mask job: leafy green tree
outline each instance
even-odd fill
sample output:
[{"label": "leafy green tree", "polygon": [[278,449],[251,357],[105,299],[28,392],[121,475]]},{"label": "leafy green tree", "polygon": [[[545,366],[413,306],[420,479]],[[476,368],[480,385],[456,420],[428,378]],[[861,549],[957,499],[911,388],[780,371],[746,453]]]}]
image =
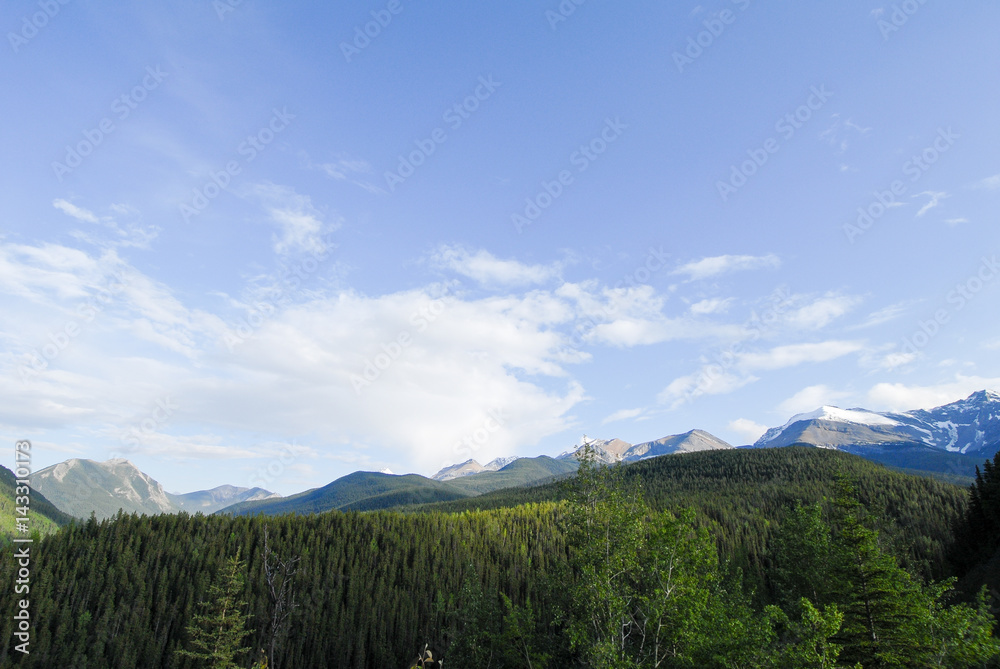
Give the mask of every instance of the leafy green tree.
[{"label": "leafy green tree", "polygon": [[216,582],[210,586],[208,601],[202,602],[203,613],[195,615],[186,629],[192,650],[182,649],[177,651],[177,655],[195,660],[202,666],[211,669],[240,669],[240,664],[236,661],[250,650],[243,642],[250,632],[245,628],[250,615],[245,613],[248,603],[241,598],[245,586],[244,565],[238,554],[228,559],[221,575],[222,583]]},{"label": "leafy green tree", "polygon": [[783,520],[780,528],[775,536],[773,558],[774,564],[771,575],[779,601],[788,610],[799,606],[802,598],[808,598],[813,604],[830,601],[830,581],[828,577],[831,555],[830,527],[823,518],[823,510],[819,503],[805,506],[797,502],[794,509]]},{"label": "leafy green tree", "polygon": [[821,611],[815,608],[811,601],[803,596],[797,605],[799,616],[799,620],[793,620],[778,606],[767,606],[766,613],[777,635],[778,643],[772,658],[773,666],[777,668],[816,669],[833,669],[838,666],[837,661],[842,647],[830,640],[840,629],[844,615],[833,605]]}]

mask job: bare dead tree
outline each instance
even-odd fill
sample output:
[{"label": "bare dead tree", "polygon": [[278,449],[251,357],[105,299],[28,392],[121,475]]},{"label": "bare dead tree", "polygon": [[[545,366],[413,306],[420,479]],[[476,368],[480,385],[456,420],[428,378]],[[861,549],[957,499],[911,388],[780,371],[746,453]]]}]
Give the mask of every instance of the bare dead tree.
[{"label": "bare dead tree", "polygon": [[264,534],[264,545],[262,551],[263,570],[270,606],[268,624],[268,668],[277,669],[275,662],[275,650],[279,641],[287,632],[288,619],[297,606],[294,599],[292,576],[297,572],[297,564],[300,560],[299,556],[283,559],[270,547],[268,529],[265,525]]}]

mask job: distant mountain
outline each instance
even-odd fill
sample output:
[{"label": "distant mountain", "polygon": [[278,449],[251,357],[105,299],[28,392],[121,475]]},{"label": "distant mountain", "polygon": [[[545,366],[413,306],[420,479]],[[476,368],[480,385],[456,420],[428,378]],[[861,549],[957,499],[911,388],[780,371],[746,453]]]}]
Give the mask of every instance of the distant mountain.
[{"label": "distant mountain", "polygon": [[433,480],[442,481],[448,481],[465,476],[477,474],[484,472],[498,471],[519,459],[519,456],[508,456],[506,457],[499,457],[491,461],[486,466],[480,465],[476,460],[471,459],[464,462],[443,468],[431,477]]},{"label": "distant mountain", "polygon": [[623,460],[628,462],[643,459],[678,453],[686,453],[725,449],[731,449],[733,446],[709,433],[701,430],[696,429],[683,434],[664,437],[655,441],[641,443],[634,446],[625,453]]},{"label": "distant mountain", "polygon": [[[633,446],[627,442],[617,438],[601,440],[589,440],[584,437],[584,442],[593,450],[597,461],[606,464],[612,464],[623,461],[625,455]],[[583,449],[583,444],[559,455],[557,459],[576,459],[577,454]]]},{"label": "distant mountain", "polygon": [[78,518],[88,518],[92,512],[100,519],[112,517],[121,509],[125,512],[151,515],[181,511],[211,513],[234,503],[246,500],[274,497],[274,493],[258,488],[250,489],[231,486],[221,486],[212,490],[176,495],[165,492],[161,484],[140,470],[130,460],[114,459],[103,462],[83,459],[72,459],[35,472],[30,478],[32,486],[44,495],[61,511]]},{"label": "distant mountain", "polygon": [[[666,436],[657,440],[633,445],[619,439],[599,440],[585,440],[594,451],[598,461],[607,464],[622,462],[631,462],[665,455],[734,448],[733,446],[705,431],[696,429],[683,434]],[[584,446],[580,446],[559,456],[560,459],[574,459]]]},{"label": "distant mountain", "polygon": [[200,491],[178,495],[167,493],[168,497],[176,509],[192,513],[200,512],[208,514],[240,502],[279,498],[279,495],[258,487],[252,488],[238,487],[230,485],[224,485],[205,491]]},{"label": "distant mountain", "polygon": [[442,481],[449,481],[461,477],[476,474],[485,471],[485,468],[474,459],[471,459],[464,462],[443,468],[431,477],[433,480]]},{"label": "distant mountain", "polygon": [[447,482],[452,486],[472,494],[481,494],[501,489],[524,486],[539,483],[570,474],[577,470],[579,464],[574,460],[559,460],[544,455],[534,458],[514,458],[510,463],[495,471],[483,471],[476,474],[454,479]]},{"label": "distant mountain", "polygon": [[242,502],[223,509],[221,513],[233,515],[279,515],[289,513],[306,514],[337,510],[374,510],[398,506],[451,500],[467,497],[469,493],[448,483],[433,480],[416,474],[394,475],[372,472],[355,472],[334,481],[326,486],[283,498]]},{"label": "distant mountain", "polygon": [[488,471],[498,471],[517,461],[521,457],[517,456],[502,456],[494,459],[484,466],[484,469]]},{"label": "distant mountain", "polygon": [[810,413],[796,415],[781,427],[770,428],[753,447],[775,447],[803,444],[849,452],[896,467],[969,476],[974,474],[975,466],[992,457],[1000,447],[1000,394],[984,390],[972,394],[968,398],[928,410],[916,410],[902,413],[876,412],[860,408],[844,409],[825,405]]}]

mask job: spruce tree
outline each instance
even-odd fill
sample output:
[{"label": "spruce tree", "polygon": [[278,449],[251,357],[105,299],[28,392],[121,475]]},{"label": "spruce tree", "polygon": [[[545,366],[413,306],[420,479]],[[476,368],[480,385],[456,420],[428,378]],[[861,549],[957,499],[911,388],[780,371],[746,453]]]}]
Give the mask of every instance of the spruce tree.
[{"label": "spruce tree", "polygon": [[186,631],[190,638],[190,648],[176,651],[180,656],[196,660],[196,665],[210,669],[240,669],[238,660],[250,650],[243,642],[250,632],[245,628],[250,616],[245,612],[248,605],[242,598],[245,582],[244,570],[245,565],[238,554],[228,559],[221,575],[221,584],[217,581],[210,586],[208,599],[200,604],[205,611],[194,616]]}]

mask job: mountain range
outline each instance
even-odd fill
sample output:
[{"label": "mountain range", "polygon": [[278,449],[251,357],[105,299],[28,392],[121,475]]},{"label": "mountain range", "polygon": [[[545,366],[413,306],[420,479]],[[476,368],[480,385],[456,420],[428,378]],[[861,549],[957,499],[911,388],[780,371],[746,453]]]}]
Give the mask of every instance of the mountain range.
[{"label": "mountain range", "polygon": [[119,458],[101,462],[84,459],[71,459],[35,472],[30,477],[31,487],[44,495],[61,511],[78,518],[88,518],[92,511],[99,519],[114,516],[120,509],[128,513],[148,514],[173,513],[180,511],[209,514],[238,502],[279,497],[274,493],[258,488],[243,488],[225,485],[210,490],[181,494],[172,494],[165,491],[160,483],[141,471],[130,461]]},{"label": "mountain range", "polygon": [[[473,460],[445,467],[431,477],[358,471],[317,488],[286,497],[258,488],[227,486],[184,494],[168,494],[159,483],[124,458],[100,462],[75,458],[39,471],[31,476],[31,485],[61,511],[82,519],[94,512],[100,519],[112,516],[121,509],[128,513],[151,514],[185,512],[249,514],[311,513],[332,510],[368,510],[463,499],[503,489],[539,484],[569,475],[577,468],[582,444],[554,458],[546,456],[497,458],[484,466]],[[962,400],[928,410],[895,413],[824,406],[812,412],[795,416],[782,426],[769,429],[755,444],[740,448],[766,448],[803,445],[852,453],[897,468],[919,473],[958,477],[954,481],[965,484],[976,468],[1000,450],[1000,394],[983,389]],[[703,430],[695,430],[633,445],[617,438],[583,440],[601,463],[634,462],[667,455],[731,449],[731,445]]]},{"label": "mountain range", "polygon": [[783,426],[770,429],[752,446],[758,448],[802,444],[845,451],[900,468],[972,476],[976,466],[993,457],[1000,447],[1000,394],[983,389],[964,399],[931,409],[902,412],[875,412],[860,408],[844,409],[826,405],[812,412],[794,416]]}]

